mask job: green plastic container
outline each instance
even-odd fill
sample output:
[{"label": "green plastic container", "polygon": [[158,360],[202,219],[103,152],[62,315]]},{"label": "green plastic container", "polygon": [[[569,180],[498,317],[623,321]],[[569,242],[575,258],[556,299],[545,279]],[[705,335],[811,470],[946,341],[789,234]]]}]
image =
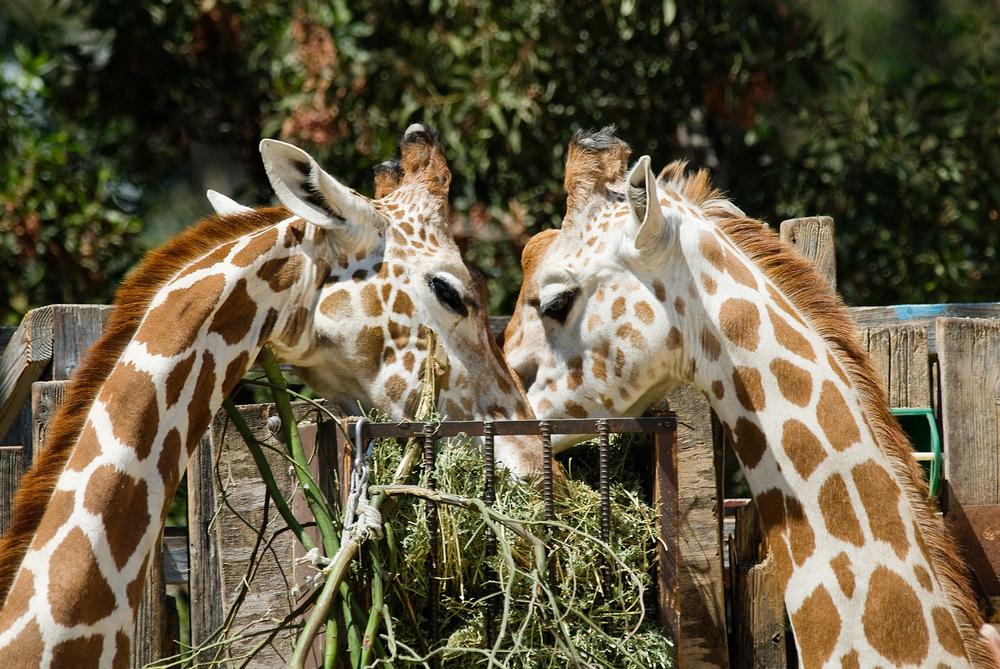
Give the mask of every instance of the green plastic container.
[{"label": "green plastic container", "polygon": [[930,498],[936,498],[939,492],[942,468],[942,457],[941,440],[933,410],[929,407],[919,407],[915,408],[892,408],[891,410],[906,433],[914,449],[916,458],[928,470],[929,494]]}]

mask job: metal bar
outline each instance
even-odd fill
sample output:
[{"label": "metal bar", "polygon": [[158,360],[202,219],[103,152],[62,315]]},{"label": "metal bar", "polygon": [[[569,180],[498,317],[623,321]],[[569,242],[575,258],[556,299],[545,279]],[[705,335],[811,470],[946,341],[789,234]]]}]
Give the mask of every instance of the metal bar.
[{"label": "metal bar", "polygon": [[[438,568],[438,535],[439,527],[438,508],[436,503],[426,500],[426,504],[429,548],[427,564],[429,583],[429,594],[427,603],[429,632],[428,637],[429,651],[433,639],[437,638],[439,630],[438,621],[438,611],[439,585],[437,580]],[[434,424],[424,423],[421,435],[423,448],[423,465],[427,478],[427,488],[436,489],[435,464],[435,439]]]},{"label": "metal bar", "polygon": [[[541,423],[546,422],[549,434],[571,434],[588,435],[597,434],[599,420],[606,420],[610,433],[658,433],[675,431],[678,421],[673,413],[658,417],[591,419],[555,419],[546,421],[530,420],[503,420],[494,422],[495,436],[524,435],[541,435]],[[424,433],[424,423],[404,421],[396,423],[362,423],[362,438],[396,438],[419,437]],[[433,424],[435,437],[451,437],[463,434],[469,436],[483,436],[484,421],[447,421]],[[350,423],[348,429],[352,437],[358,423]]]},{"label": "metal bar", "polygon": [[[484,424],[483,444],[484,466],[484,489],[483,498],[486,505],[492,507],[495,503],[495,451],[494,438],[495,426],[493,420],[486,420]],[[492,648],[496,640],[495,620],[497,613],[497,600],[495,596],[499,593],[499,589],[495,587],[490,587],[487,592],[484,620],[485,635],[487,648]],[[484,524],[485,540],[485,555],[488,560],[496,554],[496,536],[489,527]],[[497,576],[492,568],[487,565],[485,572],[488,581],[494,581]]]},{"label": "metal bar", "polygon": [[[539,433],[542,439],[543,449],[543,487],[544,517],[546,521],[555,521],[553,493],[553,457],[551,439],[550,426],[548,421],[542,419],[539,423]],[[547,555],[546,566],[548,586],[554,593],[556,589],[555,575],[553,567]],[[550,527],[546,526],[546,536],[551,537],[552,531]]]},{"label": "metal bar", "polygon": [[[599,419],[598,424],[598,455],[600,514],[600,538],[606,544],[610,541],[611,519],[611,509],[609,485],[609,427],[606,419]],[[610,569],[606,555],[601,568],[604,583],[610,587]]]}]

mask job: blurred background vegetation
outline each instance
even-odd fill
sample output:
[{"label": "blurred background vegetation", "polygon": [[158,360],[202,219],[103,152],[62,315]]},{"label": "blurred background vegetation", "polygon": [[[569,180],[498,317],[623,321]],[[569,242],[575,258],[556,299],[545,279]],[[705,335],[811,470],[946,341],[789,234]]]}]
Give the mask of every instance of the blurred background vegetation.
[{"label": "blurred background vegetation", "polygon": [[251,204],[271,201],[255,146],[262,136],[280,137],[309,149],[338,179],[370,193],[372,165],[392,155],[398,134],[413,120],[427,121],[441,132],[453,173],[454,225],[470,260],[491,278],[493,313],[510,313],[520,280],[517,257],[528,235],[560,222],[564,199],[561,183],[565,146],[574,129],[616,124],[624,138],[659,164],[681,157],[709,169],[743,209],[774,224],[787,217],[827,213],[837,220],[841,290],[851,304],[1000,300],[1000,48],[1000,4],[968,0],[845,0],[760,0],[547,2],[468,0],[319,2],[143,0],[0,0],[0,323],[16,323],[27,308],[53,302],[108,302],[122,276],[145,251],[209,212],[203,193],[209,186]]}]

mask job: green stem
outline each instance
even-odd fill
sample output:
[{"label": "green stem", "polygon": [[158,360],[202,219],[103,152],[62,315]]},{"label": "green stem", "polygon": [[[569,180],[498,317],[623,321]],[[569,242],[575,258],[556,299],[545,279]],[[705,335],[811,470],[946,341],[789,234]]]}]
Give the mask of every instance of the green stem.
[{"label": "green stem", "polygon": [[381,613],[383,602],[383,583],[382,578],[383,566],[378,543],[373,541],[370,548],[371,566],[371,589],[372,595],[370,612],[362,644],[362,655],[358,669],[368,666],[381,620]]},{"label": "green stem", "polygon": [[284,498],[274,478],[270,467],[256,438],[234,404],[231,398],[227,397],[223,402],[223,406],[230,420],[234,425],[247,445],[264,482],[267,490],[279,513],[304,547],[309,550],[315,547],[315,543],[295,517]]}]

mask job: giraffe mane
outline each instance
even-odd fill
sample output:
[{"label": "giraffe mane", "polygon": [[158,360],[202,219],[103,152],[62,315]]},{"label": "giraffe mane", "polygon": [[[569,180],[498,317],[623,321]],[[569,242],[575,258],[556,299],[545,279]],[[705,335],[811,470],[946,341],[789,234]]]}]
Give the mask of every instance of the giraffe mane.
[{"label": "giraffe mane", "polygon": [[113,310],[98,341],[90,347],[74,373],[63,402],[50,423],[46,447],[36,458],[34,466],[23,476],[14,501],[14,516],[6,534],[0,538],[0,602],[4,601],[67,461],[85,423],[88,411],[99,390],[137,329],[152,299],[161,287],[187,265],[225,243],[288,218],[289,211],[276,207],[206,218],[147,254],[133,272],[123,282],[117,291]]},{"label": "giraffe mane", "polygon": [[712,186],[707,169],[686,174],[686,163],[678,161],[661,170],[658,181],[675,190],[704,213],[739,248],[745,253],[800,311],[831,348],[837,361],[843,366],[860,396],[863,410],[880,449],[887,455],[896,477],[914,510],[915,518],[942,588],[952,606],[970,658],[977,666],[992,667],[992,655],[979,634],[983,620],[971,590],[969,574],[956,543],[940,526],[928,500],[928,489],[922,471],[913,456],[909,442],[890,410],[887,393],[870,359],[855,337],[855,324],[842,300],[810,263],[779,238],[776,233],[759,220],[748,217]]}]

